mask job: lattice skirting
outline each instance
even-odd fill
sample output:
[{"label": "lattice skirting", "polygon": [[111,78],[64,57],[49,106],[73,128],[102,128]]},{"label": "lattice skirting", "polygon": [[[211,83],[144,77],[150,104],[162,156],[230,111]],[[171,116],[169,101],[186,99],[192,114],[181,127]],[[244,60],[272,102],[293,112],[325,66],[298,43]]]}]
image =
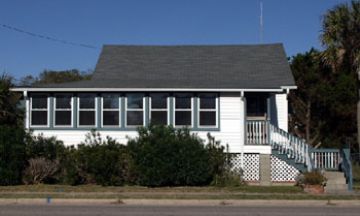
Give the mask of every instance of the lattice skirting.
[{"label": "lattice skirting", "polygon": [[[259,154],[244,154],[244,160],[243,179],[246,181],[258,181],[260,180],[259,171]],[[241,169],[241,154],[234,154],[232,158],[232,169],[235,171],[240,171]]]},{"label": "lattice skirting", "polygon": [[[294,167],[281,160],[275,156],[271,155],[271,182],[295,182],[297,177],[300,172]],[[243,173],[243,179],[246,181],[260,181],[260,166],[259,162],[260,162],[259,158],[260,158],[259,154],[244,154],[244,167],[242,171]],[[234,154],[231,162],[233,171],[240,172],[241,170],[241,154]]]},{"label": "lattice skirting", "polygon": [[274,182],[295,182],[297,175],[298,177],[299,172],[296,168],[286,163],[285,161],[281,160],[275,156],[271,155],[271,180]]}]

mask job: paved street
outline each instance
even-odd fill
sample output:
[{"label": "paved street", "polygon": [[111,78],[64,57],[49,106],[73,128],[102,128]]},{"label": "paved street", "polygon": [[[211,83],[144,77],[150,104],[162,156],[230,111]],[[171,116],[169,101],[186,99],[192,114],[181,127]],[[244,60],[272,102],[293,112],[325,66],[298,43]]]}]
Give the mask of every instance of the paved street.
[{"label": "paved street", "polygon": [[138,206],[112,205],[31,205],[26,205],[15,204],[11,205],[0,205],[0,216],[17,216],[21,215],[32,216],[79,216],[108,216],[112,215],[133,216],[156,216],[199,215],[203,216],[224,215],[255,216],[306,216],[318,216],[322,215],[331,216],[354,216],[358,216],[360,211],[360,207],[338,207],[334,206],[314,207],[246,207],[224,206],[213,206],[209,207],[203,206],[194,206],[190,207],[180,206]]}]

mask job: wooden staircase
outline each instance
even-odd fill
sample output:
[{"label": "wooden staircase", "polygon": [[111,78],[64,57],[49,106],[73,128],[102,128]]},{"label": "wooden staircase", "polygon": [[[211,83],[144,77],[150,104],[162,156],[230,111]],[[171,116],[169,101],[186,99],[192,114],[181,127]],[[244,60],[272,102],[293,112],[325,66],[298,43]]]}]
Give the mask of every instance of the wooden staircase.
[{"label": "wooden staircase", "polygon": [[350,148],[342,149],[314,149],[303,140],[272,125],[269,125],[269,140],[272,147],[272,154],[302,172],[316,170],[321,170],[325,171],[325,176],[327,179],[327,185],[325,189],[326,193],[331,193],[342,194],[347,193],[352,190],[352,170],[350,156]]},{"label": "wooden staircase", "polygon": [[271,124],[267,121],[249,121],[247,127],[247,143],[253,145],[262,145],[270,144],[272,148],[272,154],[276,157],[299,170],[301,172],[316,170],[321,170],[326,171],[328,182],[327,191],[330,193],[341,193],[345,190],[350,191],[352,190],[352,170],[350,156],[350,148],[340,149],[315,149],[308,144],[307,144],[305,140],[295,136]]}]

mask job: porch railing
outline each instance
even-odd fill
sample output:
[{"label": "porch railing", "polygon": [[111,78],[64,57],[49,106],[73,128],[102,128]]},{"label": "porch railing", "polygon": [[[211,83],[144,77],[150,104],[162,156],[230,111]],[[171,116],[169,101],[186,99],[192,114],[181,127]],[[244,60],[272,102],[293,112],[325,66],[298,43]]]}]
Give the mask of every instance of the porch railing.
[{"label": "porch railing", "polygon": [[269,135],[268,137],[269,131],[269,123],[268,121],[260,120],[247,120],[246,123],[246,143],[250,145],[264,145],[269,144],[269,139],[268,141]]},{"label": "porch railing", "polygon": [[314,162],[314,167],[315,169],[319,169],[331,171],[332,170],[336,171],[341,170],[344,174],[348,188],[351,192],[353,186],[353,182],[352,165],[351,161],[350,148],[348,147],[338,150],[340,149],[312,149],[311,156]]},{"label": "porch railing", "polygon": [[271,124],[267,121],[261,120],[247,120],[246,127],[246,143],[252,145],[271,145],[273,149],[277,150],[282,154],[286,154],[289,158],[293,158],[297,163],[301,163],[305,164],[310,171],[312,169],[312,165],[310,153],[310,147],[304,140],[297,137]]},{"label": "porch railing", "polygon": [[340,150],[338,149],[324,149],[320,148],[322,149],[312,149],[311,152],[311,157],[314,163],[314,167],[315,169],[334,170],[339,170],[340,162],[341,164],[340,154]]}]

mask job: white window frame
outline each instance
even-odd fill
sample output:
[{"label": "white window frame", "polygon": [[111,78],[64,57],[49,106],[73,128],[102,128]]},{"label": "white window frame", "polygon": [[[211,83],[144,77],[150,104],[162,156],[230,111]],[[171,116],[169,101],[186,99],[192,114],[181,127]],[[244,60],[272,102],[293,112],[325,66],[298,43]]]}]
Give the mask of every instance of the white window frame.
[{"label": "white window frame", "polygon": [[[219,119],[218,116],[219,114],[218,109],[219,111],[218,105],[219,107],[218,98],[218,97],[215,93],[215,108],[210,108],[212,109],[206,108],[201,108],[200,105],[200,100],[201,96],[198,96],[197,101],[197,107],[198,113],[197,118],[198,128],[218,128],[219,122],[218,124]],[[215,111],[216,125],[201,125],[200,122],[200,112],[203,112],[201,111],[213,112]]]},{"label": "white window frame", "polygon": [[[30,107],[29,105],[30,113],[29,117],[30,123],[30,127],[34,127],[43,128],[50,127],[50,109],[49,111],[50,105],[50,98],[49,94],[34,94],[30,96]],[[45,125],[33,125],[32,122],[32,111],[47,111],[47,124]],[[33,109],[32,106],[32,100],[34,95],[42,95],[46,96],[47,100],[47,108],[37,108]]]},{"label": "white window frame", "polygon": [[170,112],[169,108],[170,102],[170,95],[166,93],[163,93],[167,95],[166,102],[166,108],[152,108],[152,98],[151,96],[152,94],[149,95],[149,117],[150,123],[152,116],[151,118],[152,111],[166,111],[167,113],[167,121],[166,125],[170,125]]},{"label": "white window frame", "polygon": [[[193,111],[194,105],[194,96],[191,96],[191,107],[189,108],[176,108],[176,99],[177,95],[175,93],[174,98],[174,107],[173,118],[174,126],[175,128],[188,127],[193,128],[194,124],[193,120],[194,118],[194,109]],[[176,111],[190,111],[191,113],[191,125],[177,125],[176,122]]]},{"label": "white window frame", "polygon": [[[145,98],[146,96],[145,95],[141,96],[143,97],[143,104],[142,108],[138,109],[140,108],[128,108],[128,95],[125,95],[125,127],[130,128],[137,128],[135,127],[145,126],[146,115],[145,114],[145,104],[146,106],[145,101],[146,103]],[[143,113],[143,124],[141,125],[128,125],[127,122],[127,112],[129,111],[142,111]]]},{"label": "white window frame", "polygon": [[[61,127],[65,127],[69,128],[73,127],[73,108],[74,98],[72,94],[62,93],[64,94],[55,94],[54,97],[53,111],[54,127],[58,128]],[[70,111],[71,113],[71,125],[57,125],[56,122],[56,111]],[[71,108],[56,108],[56,96],[58,96],[59,95],[71,95]]]},{"label": "white window frame", "polygon": [[[111,93],[107,94],[102,94],[101,97],[101,127],[104,128],[119,128],[121,124],[121,95],[119,94],[114,94]],[[119,116],[119,121],[118,125],[104,125],[104,111],[117,111]],[[118,104],[118,108],[104,108],[104,95],[115,95],[117,96]]]},{"label": "white window frame", "polygon": [[[83,94],[78,94],[77,99],[77,127],[81,128],[92,127],[97,127],[98,118],[98,114],[97,105],[98,98],[96,94],[93,94],[95,99],[94,104],[95,107],[91,109],[92,108],[81,108],[80,110],[80,103],[81,95]],[[80,116],[80,112],[83,111],[95,111],[95,120],[94,125],[80,125],[80,120],[79,122]]]}]

